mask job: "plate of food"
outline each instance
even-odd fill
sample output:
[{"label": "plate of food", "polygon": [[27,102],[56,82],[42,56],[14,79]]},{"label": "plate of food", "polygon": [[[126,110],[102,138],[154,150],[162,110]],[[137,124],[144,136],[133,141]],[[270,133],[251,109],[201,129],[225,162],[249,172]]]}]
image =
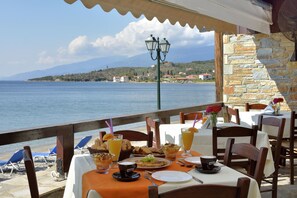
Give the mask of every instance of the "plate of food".
[{"label": "plate of food", "polygon": [[150,154],[144,157],[137,157],[129,158],[122,161],[129,161],[136,162],[137,166],[137,169],[157,169],[167,167],[170,165],[171,165],[171,161],[163,158],[156,157],[153,155]]},{"label": "plate of food", "polygon": [[134,157],[144,157],[150,154],[156,157],[165,157],[165,155],[162,149],[163,148],[156,148],[144,146],[139,147],[137,146],[133,149],[132,153]]}]

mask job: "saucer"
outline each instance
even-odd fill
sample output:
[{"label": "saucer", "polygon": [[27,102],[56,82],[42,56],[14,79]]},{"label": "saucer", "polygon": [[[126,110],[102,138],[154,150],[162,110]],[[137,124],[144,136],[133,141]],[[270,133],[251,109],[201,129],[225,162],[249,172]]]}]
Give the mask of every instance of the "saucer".
[{"label": "saucer", "polygon": [[133,172],[131,176],[132,177],[121,177],[121,176],[120,172],[116,172],[112,174],[113,178],[118,179],[116,180],[121,181],[128,182],[137,180],[140,176],[140,174],[136,172]]},{"label": "saucer", "polygon": [[218,173],[221,169],[221,167],[219,166],[213,166],[215,167],[211,170],[205,170],[201,168],[203,167],[199,167],[198,166],[194,167],[197,168],[195,169],[201,173],[209,174],[213,174]]}]

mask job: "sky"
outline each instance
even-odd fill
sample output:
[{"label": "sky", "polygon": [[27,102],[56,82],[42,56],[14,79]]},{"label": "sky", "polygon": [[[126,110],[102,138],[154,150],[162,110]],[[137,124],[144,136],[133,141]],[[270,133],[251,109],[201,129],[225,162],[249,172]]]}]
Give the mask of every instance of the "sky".
[{"label": "sky", "polygon": [[213,36],[213,32],[208,32],[200,33],[197,28],[192,29],[188,26],[183,27],[178,24],[172,25],[167,21],[161,23],[155,18],[150,22],[143,16],[137,19],[130,12],[123,17],[115,9],[108,13],[102,10],[100,6],[96,6],[92,9],[87,9],[78,1],[71,5],[64,2],[64,0],[15,0],[13,1],[1,1],[0,6],[0,77],[10,76],[15,74],[37,70],[47,69],[55,66],[88,60],[93,58],[97,58],[116,55],[128,56],[128,57],[147,52],[144,41],[151,34],[157,37],[166,38],[171,44],[171,48],[175,48],[192,45],[200,46],[213,45],[214,41]]}]

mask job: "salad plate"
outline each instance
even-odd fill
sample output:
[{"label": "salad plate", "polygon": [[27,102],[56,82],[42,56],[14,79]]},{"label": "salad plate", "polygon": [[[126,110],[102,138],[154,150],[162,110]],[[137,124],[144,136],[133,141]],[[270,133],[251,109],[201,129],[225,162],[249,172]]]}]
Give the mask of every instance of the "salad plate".
[{"label": "salad plate", "polygon": [[170,166],[172,162],[171,161],[164,158],[162,158],[151,156],[147,156],[145,157],[134,157],[123,160],[123,161],[136,162],[137,166],[137,169],[157,169],[166,167]]}]

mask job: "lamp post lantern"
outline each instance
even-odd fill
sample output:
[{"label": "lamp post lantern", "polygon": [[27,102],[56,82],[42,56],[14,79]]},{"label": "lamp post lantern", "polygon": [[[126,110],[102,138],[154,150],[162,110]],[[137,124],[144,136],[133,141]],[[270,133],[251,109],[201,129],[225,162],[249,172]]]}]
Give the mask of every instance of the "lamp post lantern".
[{"label": "lamp post lantern", "polygon": [[[151,35],[150,36],[150,37],[145,40],[146,46],[148,50],[150,53],[150,55],[153,60],[157,60],[157,107],[159,111],[161,108],[160,87],[160,61],[164,62],[166,58],[167,53],[169,52],[170,44],[166,38],[165,38],[160,41],[159,40],[159,36],[157,39]],[[156,51],[157,52],[156,57],[153,57],[153,51]],[[163,55],[163,59],[161,56],[161,51]]]}]

